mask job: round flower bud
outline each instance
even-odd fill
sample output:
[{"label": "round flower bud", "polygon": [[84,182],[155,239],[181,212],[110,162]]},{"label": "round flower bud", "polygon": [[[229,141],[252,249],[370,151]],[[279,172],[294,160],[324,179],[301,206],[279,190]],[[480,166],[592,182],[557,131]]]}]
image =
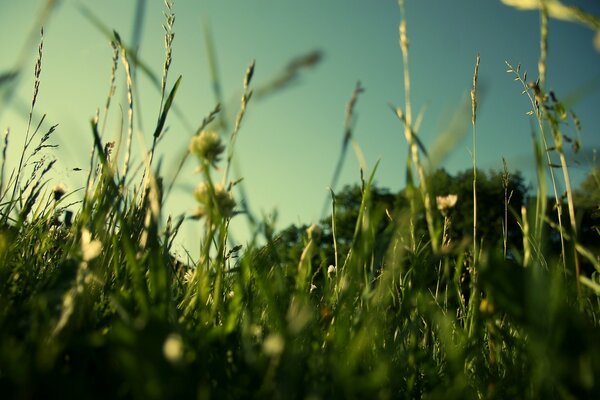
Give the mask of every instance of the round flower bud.
[{"label": "round flower bud", "polygon": [[200,160],[214,166],[220,160],[220,156],[225,149],[220,137],[214,130],[204,130],[199,135],[195,135],[190,142],[189,149],[191,153],[196,155]]},{"label": "round flower bud", "polygon": [[211,193],[210,187],[207,183],[203,182],[196,187],[194,194],[197,201],[201,205],[197,212],[197,216],[200,217],[207,215],[212,210],[217,210],[222,217],[231,217],[236,204],[230,192],[225,189],[222,184],[218,184],[213,187],[214,191],[214,197]]}]

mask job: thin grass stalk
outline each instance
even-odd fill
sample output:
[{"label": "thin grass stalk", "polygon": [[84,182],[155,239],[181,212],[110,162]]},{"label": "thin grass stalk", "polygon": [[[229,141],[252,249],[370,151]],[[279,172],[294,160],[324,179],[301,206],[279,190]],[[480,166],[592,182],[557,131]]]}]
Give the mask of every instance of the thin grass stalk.
[{"label": "thin grass stalk", "polygon": [[[407,125],[412,127],[412,117],[411,92],[411,84],[409,66],[409,44],[407,36],[406,18],[405,11],[405,0],[399,0],[401,19],[399,28],[400,38],[400,46],[402,54],[403,62],[404,96],[405,94],[405,110]],[[409,136],[410,134],[409,127],[405,126],[405,135]]]},{"label": "thin grass stalk", "polygon": [[[575,215],[571,184],[565,155],[562,146],[561,135],[556,122],[548,115],[548,111],[543,107],[541,107],[542,111],[551,123],[552,127],[555,146],[559,154],[567,198],[568,209],[573,238],[573,246],[576,242],[577,226]],[[545,87],[546,65],[548,46],[548,12],[546,0],[541,0],[540,5],[540,58],[538,66],[538,71],[540,78],[540,85],[543,91]],[[574,251],[574,257],[577,293],[579,298],[581,297],[580,276],[580,266],[578,252]],[[562,203],[557,194],[556,199],[557,203]]]},{"label": "thin grass stalk", "polygon": [[[575,214],[574,205],[573,193],[569,174],[565,156],[564,151],[560,150],[560,157],[567,197],[569,215],[573,238],[572,241],[573,245],[575,246],[577,242],[577,232],[578,234],[577,222]],[[577,251],[574,251],[573,257],[574,257],[576,277],[578,295],[581,296],[580,277],[580,263]]]},{"label": "thin grass stalk", "polygon": [[222,216],[220,220],[218,232],[218,240],[216,246],[216,256],[214,261],[216,277],[214,285],[213,296],[213,301],[211,309],[211,319],[216,325],[219,323],[216,319],[217,314],[225,293],[224,282],[226,267],[225,262],[226,258],[227,242],[229,219]]},{"label": "thin grass stalk", "polygon": [[[562,144],[561,133],[558,127],[558,122],[551,119],[551,116],[547,115],[548,119],[550,120],[552,125],[555,148],[559,155],[565,187],[572,236],[571,240],[574,247],[577,241],[577,223],[574,206],[573,193],[565,155]],[[574,248],[574,254],[573,254],[575,266],[576,282],[578,296],[581,296],[580,277],[580,265],[578,253]]]},{"label": "thin grass stalk", "polygon": [[546,0],[540,0],[540,55],[538,63],[539,84],[543,88],[545,88],[546,78],[546,66],[548,50],[548,11],[547,7]]},{"label": "thin grass stalk", "polygon": [[6,164],[6,160],[8,144],[10,131],[10,128],[7,128],[4,135],[4,143],[2,151],[2,162],[0,168],[0,201],[4,196],[4,184]]},{"label": "thin grass stalk", "polygon": [[[408,57],[408,40],[406,32],[405,0],[398,0],[400,11],[400,15],[401,19],[399,27],[399,42],[402,54],[403,64],[403,78],[406,116],[405,131],[405,138],[411,137],[410,126],[412,122],[412,109],[410,93],[411,86]],[[413,251],[416,249],[414,225],[414,217],[416,214],[416,205],[414,193],[415,190],[414,185],[412,165],[410,161],[412,159],[411,154],[412,147],[409,143],[406,177],[407,195],[408,193],[411,210],[410,225]]]},{"label": "thin grass stalk", "polygon": [[[163,66],[163,71],[162,75],[160,93],[161,93],[158,117],[157,126],[161,123],[160,120],[162,116],[165,99],[167,79],[172,61],[172,54],[174,35],[173,29],[175,21],[175,15],[172,10],[173,4],[171,1],[165,1],[165,5],[168,10],[164,13],[166,20],[162,28],[165,30],[164,44],[165,48],[165,58]],[[148,169],[151,167],[154,156],[156,145],[160,135],[153,135],[153,142],[151,147],[148,165]]]},{"label": "thin grass stalk", "polygon": [[[439,245],[435,227],[431,204],[431,197],[428,188],[426,174],[419,156],[419,143],[412,125],[412,108],[410,98],[410,90],[409,53],[409,43],[407,33],[404,0],[399,0],[401,19],[399,28],[400,38],[400,44],[403,60],[403,71],[405,95],[405,110],[403,113],[398,107],[396,110],[397,115],[404,123],[404,128],[405,137],[409,146],[412,162],[417,171],[420,183],[420,191],[424,206],[428,230],[430,237],[433,252],[438,252]],[[407,173],[411,174],[410,182],[412,180],[412,167]]]},{"label": "thin grass stalk", "polygon": [[126,146],[126,152],[124,157],[123,172],[121,185],[124,185],[126,181],[130,166],[130,161],[132,144],[133,130],[133,125],[134,121],[133,116],[134,111],[133,88],[133,82],[131,72],[131,68],[128,57],[127,51],[123,45],[119,37],[117,35],[117,40],[121,48],[121,60],[124,66],[126,74],[128,109],[128,124]]},{"label": "thin grass stalk", "polygon": [[[112,99],[116,90],[116,86],[115,84],[119,58],[120,49],[119,45],[115,40],[111,40],[110,44],[113,51],[111,67],[109,90],[104,109],[104,114],[101,128],[100,129],[100,138],[103,139],[107,123],[108,114],[109,112]],[[85,192],[84,195],[82,209],[85,209],[92,186],[92,182],[96,177],[94,166],[95,162],[96,146],[92,144],[92,149],[90,159],[89,169],[86,180]]]},{"label": "thin grass stalk", "polygon": [[477,239],[477,156],[476,152],[477,146],[477,97],[477,90],[478,76],[480,61],[480,56],[477,54],[470,95],[471,95],[472,116],[471,120],[472,124],[472,130],[473,150],[472,154],[473,160],[473,180],[472,184],[473,192],[473,249],[471,271],[471,296],[469,300],[467,315],[468,327],[468,335],[471,339],[476,331],[477,316],[479,301],[478,274],[478,265],[479,253]]},{"label": "thin grass stalk", "polygon": [[472,182],[473,190],[473,267],[475,268],[477,264],[478,253],[477,246],[477,152],[476,154],[477,146],[477,127],[476,123],[477,111],[477,92],[478,74],[480,62],[479,53],[476,58],[475,70],[474,70],[472,86],[470,94],[471,94],[472,116],[473,150],[472,154],[473,160],[473,184]]},{"label": "thin grass stalk", "polygon": [[[538,76],[539,82],[533,85],[535,96],[538,121],[550,171],[554,191],[555,203],[560,230],[559,232],[561,239],[561,257],[563,264],[563,269],[566,270],[566,255],[564,242],[562,216],[562,203],[559,194],[550,156],[550,149],[547,143],[546,134],[541,116],[544,112],[543,104],[544,100],[543,92],[545,89],[547,64],[548,42],[548,10],[546,0],[540,0],[540,55],[538,63]],[[577,284],[579,290],[579,280]]]},{"label": "thin grass stalk", "polygon": [[[356,247],[358,243],[359,235],[363,227],[365,214],[367,211],[368,203],[370,199],[370,193],[372,184],[374,177],[379,165],[379,160],[375,164],[373,169],[365,186],[364,181],[363,182],[361,204],[359,208],[359,212],[357,218],[351,243],[350,248],[346,257],[344,263],[341,271],[345,273],[347,267],[350,263]],[[362,176],[362,170],[361,172],[361,178]]]},{"label": "thin grass stalk", "polygon": [[33,113],[37,100],[39,92],[43,52],[44,34],[43,28],[40,29],[40,42],[38,48],[38,54],[35,65],[34,72],[34,89],[29,113],[28,120],[23,148],[21,152],[10,202],[9,209],[5,217],[7,217],[11,209],[17,193],[20,189],[20,182],[24,166],[25,156],[37,129],[31,135],[31,126]]},{"label": "thin grass stalk", "polygon": [[[528,115],[535,115],[544,151],[546,155],[546,164],[549,168],[550,176],[552,184],[554,196],[556,212],[559,225],[559,231],[561,246],[561,261],[563,266],[563,270],[566,271],[565,239],[563,234],[562,211],[562,205],[559,194],[556,177],[552,165],[552,160],[550,154],[551,149],[546,138],[546,131],[543,119],[544,114],[542,105],[544,102],[544,95],[538,81],[526,84],[527,72],[520,76],[520,64],[516,69],[506,61],[508,68],[507,72],[515,74],[515,80],[519,81],[523,88],[523,94],[527,95],[533,108],[528,113]],[[541,243],[543,224],[545,217],[547,191],[546,189],[545,174],[543,173],[542,162],[536,143],[535,136],[533,134],[534,147],[536,156],[536,160],[538,180],[538,197],[537,202],[535,234],[537,240]],[[542,68],[545,72],[545,63]]]},{"label": "thin grass stalk", "polygon": [[248,67],[245,74],[243,86],[244,90],[241,100],[240,109],[236,118],[234,128],[230,136],[230,142],[229,142],[227,159],[225,171],[222,182],[224,186],[227,182],[234,153],[235,143],[240,129],[241,123],[246,113],[247,106],[252,96],[252,92],[249,88],[254,72],[255,65],[255,61],[252,61]]},{"label": "thin grass stalk", "polygon": [[[538,182],[538,186],[536,190],[536,210],[534,230],[535,231],[534,236],[538,243],[543,243],[543,233],[547,208],[547,194],[548,192],[546,180],[545,166],[543,154],[545,151],[540,143],[537,141],[535,132],[532,128],[531,137],[532,135],[532,147],[534,152],[535,158],[536,174]],[[564,239],[561,234],[561,258],[563,266],[563,271],[566,272],[566,265],[564,255]]]},{"label": "thin grass stalk", "polygon": [[106,128],[108,115],[113,97],[116,90],[116,75],[118,68],[119,55],[120,49],[118,43],[111,39],[110,43],[113,53],[112,52],[112,58],[109,89],[104,109],[104,113],[101,130],[101,138],[103,138]]},{"label": "thin grass stalk", "polygon": [[[344,125],[344,134],[340,154],[338,158],[330,184],[330,189],[335,190],[338,181],[341,173],[346,156],[349,144],[352,140],[353,136],[353,130],[354,110],[359,96],[365,90],[361,85],[360,81],[358,81],[354,89],[350,99],[346,105]],[[321,218],[324,218],[329,205],[328,199],[326,198],[321,211]],[[355,150],[360,164],[361,160],[360,153],[355,145]]]},{"label": "thin grass stalk", "polygon": [[[419,151],[419,147],[424,152],[424,148],[417,136],[412,126],[408,125],[405,114],[399,107],[394,110],[398,118],[404,125],[408,127],[409,136],[405,138],[409,144],[409,150],[411,154],[407,162],[407,190],[411,204],[411,215],[415,216],[416,210],[416,204],[414,204],[414,194],[415,192],[412,175],[412,166],[416,168],[420,184],[419,188],[425,211],[427,226],[430,237],[430,242],[433,250],[437,252],[439,248],[438,237],[438,233],[435,228],[435,224],[431,204],[431,196],[428,187],[425,170],[420,160]],[[414,230],[413,217],[411,217],[410,228]],[[410,235],[413,239],[413,248],[415,242],[414,237],[415,237],[413,230]]]},{"label": "thin grass stalk", "polygon": [[508,206],[510,202],[512,195],[512,190],[509,196],[508,190],[510,182],[510,176],[507,165],[506,160],[502,156],[503,168],[502,180],[504,192],[504,210],[503,233],[503,256],[505,260],[507,257],[507,251],[508,229]]},{"label": "thin grass stalk", "polygon": [[334,265],[337,272],[338,269],[338,256],[337,237],[336,214],[336,201],[335,194],[331,186],[329,189],[331,194],[332,202],[332,213],[331,217],[332,231],[332,236],[334,251]]},{"label": "thin grass stalk", "polygon": [[[537,113],[538,121],[543,142],[547,157],[548,165],[552,164],[549,152],[549,147],[547,143],[545,131],[543,128],[543,123],[541,118],[543,98],[542,91],[538,89],[544,90],[546,81],[546,67],[548,48],[548,12],[546,0],[540,0],[540,55],[538,63],[538,76],[539,82],[533,87],[536,94],[537,108]],[[566,271],[566,255],[564,242],[562,216],[562,203],[560,199],[554,174],[552,167],[549,167],[554,191],[555,203],[560,230],[559,230],[561,242],[561,257],[563,265],[563,270]]]},{"label": "thin grass stalk", "polygon": [[[211,261],[210,255],[212,244],[217,233],[217,227],[215,224],[214,218],[219,211],[210,208],[207,213],[205,224],[205,236],[200,249],[200,258],[196,267],[196,275],[204,270],[207,274],[210,271]],[[211,317],[216,312],[215,299],[220,296],[216,295],[220,292],[221,278],[218,265],[216,265],[215,270],[217,277],[215,281],[212,296],[213,304],[211,308]],[[203,169],[205,181],[208,185],[208,189],[212,198],[211,204],[216,206],[215,196],[215,191],[209,168],[207,166]],[[201,286],[204,283],[198,279],[198,285],[196,288],[197,296],[202,289]],[[217,263],[212,262],[213,266]]]},{"label": "thin grass stalk", "polygon": [[522,222],[521,224],[523,239],[523,250],[524,248],[523,265],[525,267],[529,267],[531,260],[531,253],[530,234],[529,223],[527,215],[527,211],[526,207],[522,206],[521,209],[521,218]]}]

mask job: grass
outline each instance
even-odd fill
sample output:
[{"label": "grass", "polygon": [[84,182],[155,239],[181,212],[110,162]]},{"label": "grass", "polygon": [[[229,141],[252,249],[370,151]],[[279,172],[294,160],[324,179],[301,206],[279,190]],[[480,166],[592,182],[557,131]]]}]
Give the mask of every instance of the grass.
[{"label": "grass", "polygon": [[[401,0],[400,45],[404,62],[405,106],[393,108],[403,126],[410,154],[407,167],[407,187],[401,200],[410,205],[392,212],[374,199],[373,183],[377,165],[361,181],[359,200],[350,235],[343,235],[341,200],[332,189],[331,218],[310,227],[292,244],[272,232],[268,221],[251,221],[256,233],[245,248],[230,242],[228,227],[232,218],[254,219],[233,191],[243,183],[228,180],[238,135],[243,133],[243,116],[252,103],[254,62],[246,70],[239,112],[230,133],[220,120],[224,111],[219,104],[191,134],[190,148],[176,163],[178,176],[190,154],[197,160],[200,180],[194,194],[199,206],[192,216],[203,229],[198,260],[181,261],[170,252],[184,217],[174,218],[163,214],[163,204],[174,183],[165,180],[153,154],[165,135],[165,127],[182,78],[167,88],[175,18],[169,2],[165,16],[165,62],[158,86],[162,97],[151,144],[138,167],[130,163],[136,97],[130,64],[133,55],[115,32],[112,36],[114,53],[107,107],[89,123],[94,142],[89,174],[81,203],[59,186],[50,189],[47,175],[54,165],[44,157],[54,126],[45,133],[30,119],[18,167],[4,175],[9,134],[5,134],[0,191],[0,392],[3,398],[71,397],[150,398],[536,398],[597,398],[600,392],[600,292],[598,255],[581,244],[560,129],[569,115],[554,94],[544,92],[547,10],[540,9],[542,39],[538,81],[531,83],[518,67],[508,66],[530,101],[541,140],[533,138],[540,182],[535,200],[520,210],[512,208],[508,165],[503,169],[503,198],[498,199],[504,226],[501,245],[478,235],[478,185],[476,163],[477,56],[472,91],[473,159],[473,237],[451,237],[453,197],[438,198],[438,211],[432,205],[432,176],[421,160],[428,154],[418,138],[418,122],[413,125],[408,62],[408,32]],[[120,58],[127,79],[128,107],[125,147],[103,139]],[[558,152],[565,185],[570,226],[562,221],[562,201],[548,153]],[[349,102],[340,164],[350,141],[353,110],[362,87],[358,84]],[[509,219],[520,223],[523,246],[507,247]],[[39,45],[31,114],[35,109],[42,69],[43,44]],[[561,248],[557,259],[545,250],[552,235],[560,235]],[[546,196],[545,173],[550,170],[555,198]],[[384,240],[377,227],[386,222],[384,256],[377,253]],[[273,81],[281,88],[295,68]],[[546,208],[549,200],[556,204],[556,222]],[[73,202],[78,206],[75,216],[67,209]],[[549,147],[545,134],[550,133],[555,144]],[[216,168],[226,162],[223,174]]]}]

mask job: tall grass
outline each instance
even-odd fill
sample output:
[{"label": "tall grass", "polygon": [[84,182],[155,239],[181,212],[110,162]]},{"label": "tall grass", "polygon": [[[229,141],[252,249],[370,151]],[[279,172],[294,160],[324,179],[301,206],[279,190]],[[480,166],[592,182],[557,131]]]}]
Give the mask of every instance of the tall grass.
[{"label": "tall grass", "polygon": [[[496,200],[504,215],[503,245],[478,235],[478,178],[476,161],[478,56],[473,77],[465,75],[465,88],[472,80],[473,178],[473,236],[452,237],[453,208],[464,199],[434,191],[432,175],[422,161],[428,152],[418,137],[419,124],[412,117],[407,25],[401,0],[400,47],[404,64],[405,109],[393,108],[402,124],[408,148],[407,188],[397,200],[410,206],[391,210],[378,203],[374,184],[378,164],[361,180],[359,199],[348,230],[342,199],[331,190],[331,217],[300,231],[296,238],[270,233],[268,220],[254,225],[254,237],[244,248],[230,240],[229,228],[232,218],[252,218],[234,188],[241,183],[230,178],[238,135],[243,134],[244,116],[253,99],[253,61],[243,75],[241,102],[234,123],[212,123],[227,118],[221,105],[214,106],[197,129],[189,129],[190,145],[181,159],[175,160],[175,180],[180,171],[193,172],[184,162],[190,154],[197,162],[196,212],[179,217],[164,216],[164,203],[174,183],[165,180],[153,154],[161,143],[170,114],[177,112],[176,97],[181,78],[170,86],[168,80],[174,33],[174,8],[167,2],[165,33],[165,63],[157,87],[161,96],[156,125],[151,131],[152,144],[136,166],[131,155],[131,141],[138,107],[131,65],[144,65],[116,33],[110,34],[113,50],[108,99],[102,112],[89,122],[93,141],[88,180],[81,203],[71,204],[76,194],[59,186],[49,190],[48,140],[56,126],[42,136],[37,146],[30,146],[38,130],[28,128],[19,166],[4,177],[8,133],[3,152],[0,218],[0,391],[3,398],[69,397],[152,398],[505,398],[596,398],[600,390],[600,309],[597,254],[579,243],[567,165],[561,162],[567,193],[570,228],[563,227],[560,198],[549,153],[556,151],[561,159],[563,109],[556,96],[543,92],[548,11],[542,8],[542,53],[536,82],[530,83],[518,67],[509,67],[533,105],[530,113],[537,121],[542,148],[534,140],[539,179],[535,206],[510,205],[508,167],[504,172],[504,195]],[[118,146],[106,138],[111,132],[104,122],[113,102],[115,75],[125,73],[128,108],[125,151],[122,164]],[[171,251],[185,217],[194,219],[201,234],[198,259],[178,260]],[[284,71],[267,89],[285,86],[300,66],[315,62],[310,56]],[[523,246],[507,246],[508,223],[516,220],[522,228]],[[349,103],[342,159],[351,133],[352,114],[362,87],[358,84]],[[559,235],[562,246],[558,260],[545,253],[551,235]],[[35,108],[41,74],[42,48],[40,44],[31,109]],[[556,198],[548,198],[544,184],[547,168],[552,176]],[[548,199],[557,204],[557,224],[545,207]],[[546,145],[546,132],[552,133],[554,148]],[[579,263],[577,253],[587,260],[585,270]],[[260,231],[267,242],[258,244]],[[67,207],[77,206],[74,217]]]}]

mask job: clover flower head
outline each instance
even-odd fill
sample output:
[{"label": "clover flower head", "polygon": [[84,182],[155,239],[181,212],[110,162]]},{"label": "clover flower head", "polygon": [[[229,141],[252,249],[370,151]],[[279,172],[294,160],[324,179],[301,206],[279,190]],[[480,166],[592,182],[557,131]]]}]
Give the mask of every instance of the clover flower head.
[{"label": "clover flower head", "polygon": [[198,157],[202,161],[214,166],[218,162],[220,161],[220,156],[225,149],[220,137],[214,130],[203,130],[199,134],[194,136],[191,141],[189,147],[190,152]]},{"label": "clover flower head", "polygon": [[195,215],[200,218],[207,215],[211,210],[217,210],[220,215],[227,218],[233,216],[234,209],[236,205],[235,201],[229,191],[225,189],[223,185],[219,184],[213,186],[214,193],[211,193],[211,187],[205,182],[201,182],[196,188],[194,194],[196,199],[200,205]]}]

